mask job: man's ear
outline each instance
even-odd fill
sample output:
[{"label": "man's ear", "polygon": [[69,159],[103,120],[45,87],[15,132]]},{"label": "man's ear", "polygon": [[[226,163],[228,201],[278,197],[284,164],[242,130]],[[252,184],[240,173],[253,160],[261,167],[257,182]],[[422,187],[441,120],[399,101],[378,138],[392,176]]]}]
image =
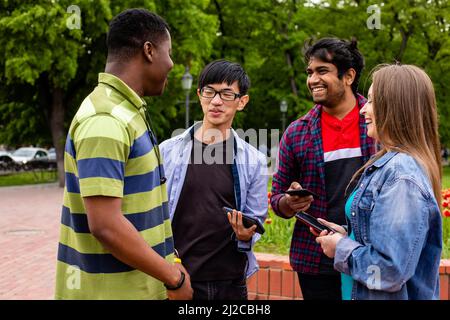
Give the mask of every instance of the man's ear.
[{"label": "man's ear", "polygon": [[356,76],[356,72],[355,69],[351,68],[349,69],[348,69],[344,76],[345,80],[345,84],[349,86],[351,86],[352,85],[354,81]]},{"label": "man's ear", "polygon": [[151,64],[153,61],[153,59],[154,47],[151,42],[147,41],[146,41],[143,46],[144,54],[145,59],[149,61]]},{"label": "man's ear", "polygon": [[249,101],[249,95],[245,95],[243,96],[239,99],[239,103],[237,109],[238,111],[242,111],[245,107]]}]

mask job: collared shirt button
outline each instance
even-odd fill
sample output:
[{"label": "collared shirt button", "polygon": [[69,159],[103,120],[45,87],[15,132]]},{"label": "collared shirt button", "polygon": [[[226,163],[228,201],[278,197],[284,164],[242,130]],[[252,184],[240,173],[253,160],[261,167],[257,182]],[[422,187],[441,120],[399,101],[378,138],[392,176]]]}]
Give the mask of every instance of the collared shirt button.
[{"label": "collared shirt button", "polygon": [[354,212],[352,212],[351,215],[354,216],[357,214]]}]

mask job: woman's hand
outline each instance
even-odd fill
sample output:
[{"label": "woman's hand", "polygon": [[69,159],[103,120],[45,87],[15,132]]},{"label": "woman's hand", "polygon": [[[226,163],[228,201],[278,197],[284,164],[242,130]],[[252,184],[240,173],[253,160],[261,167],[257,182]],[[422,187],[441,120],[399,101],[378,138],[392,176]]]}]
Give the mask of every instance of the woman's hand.
[{"label": "woman's hand", "polygon": [[332,223],[318,217],[319,222],[324,225],[332,228],[337,231],[337,233],[330,232],[329,234],[327,230],[323,230],[319,235],[314,229],[310,228],[310,231],[317,236],[316,242],[320,244],[325,255],[330,258],[334,258],[335,254],[336,247],[338,242],[348,234],[343,227],[334,223]]},{"label": "woman's hand", "polygon": [[[346,236],[347,234],[346,230],[341,226],[339,225],[320,218],[317,218],[318,222],[333,229],[342,234]],[[310,232],[317,237],[319,234],[316,230],[311,227],[310,228]]]}]

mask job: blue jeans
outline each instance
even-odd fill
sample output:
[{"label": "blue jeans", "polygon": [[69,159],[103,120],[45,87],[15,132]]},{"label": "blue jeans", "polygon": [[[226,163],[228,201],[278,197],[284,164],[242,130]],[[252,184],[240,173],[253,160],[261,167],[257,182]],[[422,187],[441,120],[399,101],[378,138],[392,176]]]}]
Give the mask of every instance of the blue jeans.
[{"label": "blue jeans", "polygon": [[194,291],[193,300],[248,300],[247,292],[247,288],[245,276],[244,279],[227,280],[215,281],[194,281],[190,283]]}]

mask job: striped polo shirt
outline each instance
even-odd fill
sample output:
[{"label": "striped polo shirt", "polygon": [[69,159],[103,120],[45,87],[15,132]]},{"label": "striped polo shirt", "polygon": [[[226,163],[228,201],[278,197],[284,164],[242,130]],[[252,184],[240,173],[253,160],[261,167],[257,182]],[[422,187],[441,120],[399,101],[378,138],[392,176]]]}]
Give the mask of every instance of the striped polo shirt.
[{"label": "striped polo shirt", "polygon": [[169,262],[173,262],[173,241],[168,209],[166,186],[159,181],[164,170],[158,160],[155,150],[157,146],[152,143],[145,120],[145,103],[137,94],[118,78],[110,74],[100,72],[98,85],[94,90],[82,103],[71,124],[66,142],[64,158],[65,164],[65,183],[58,254],[55,295],[57,299],[166,299],[166,290],[160,281],[123,263],[110,254],[90,232],[83,197],[94,196],[122,197],[122,213],[137,230],[150,247]]}]

